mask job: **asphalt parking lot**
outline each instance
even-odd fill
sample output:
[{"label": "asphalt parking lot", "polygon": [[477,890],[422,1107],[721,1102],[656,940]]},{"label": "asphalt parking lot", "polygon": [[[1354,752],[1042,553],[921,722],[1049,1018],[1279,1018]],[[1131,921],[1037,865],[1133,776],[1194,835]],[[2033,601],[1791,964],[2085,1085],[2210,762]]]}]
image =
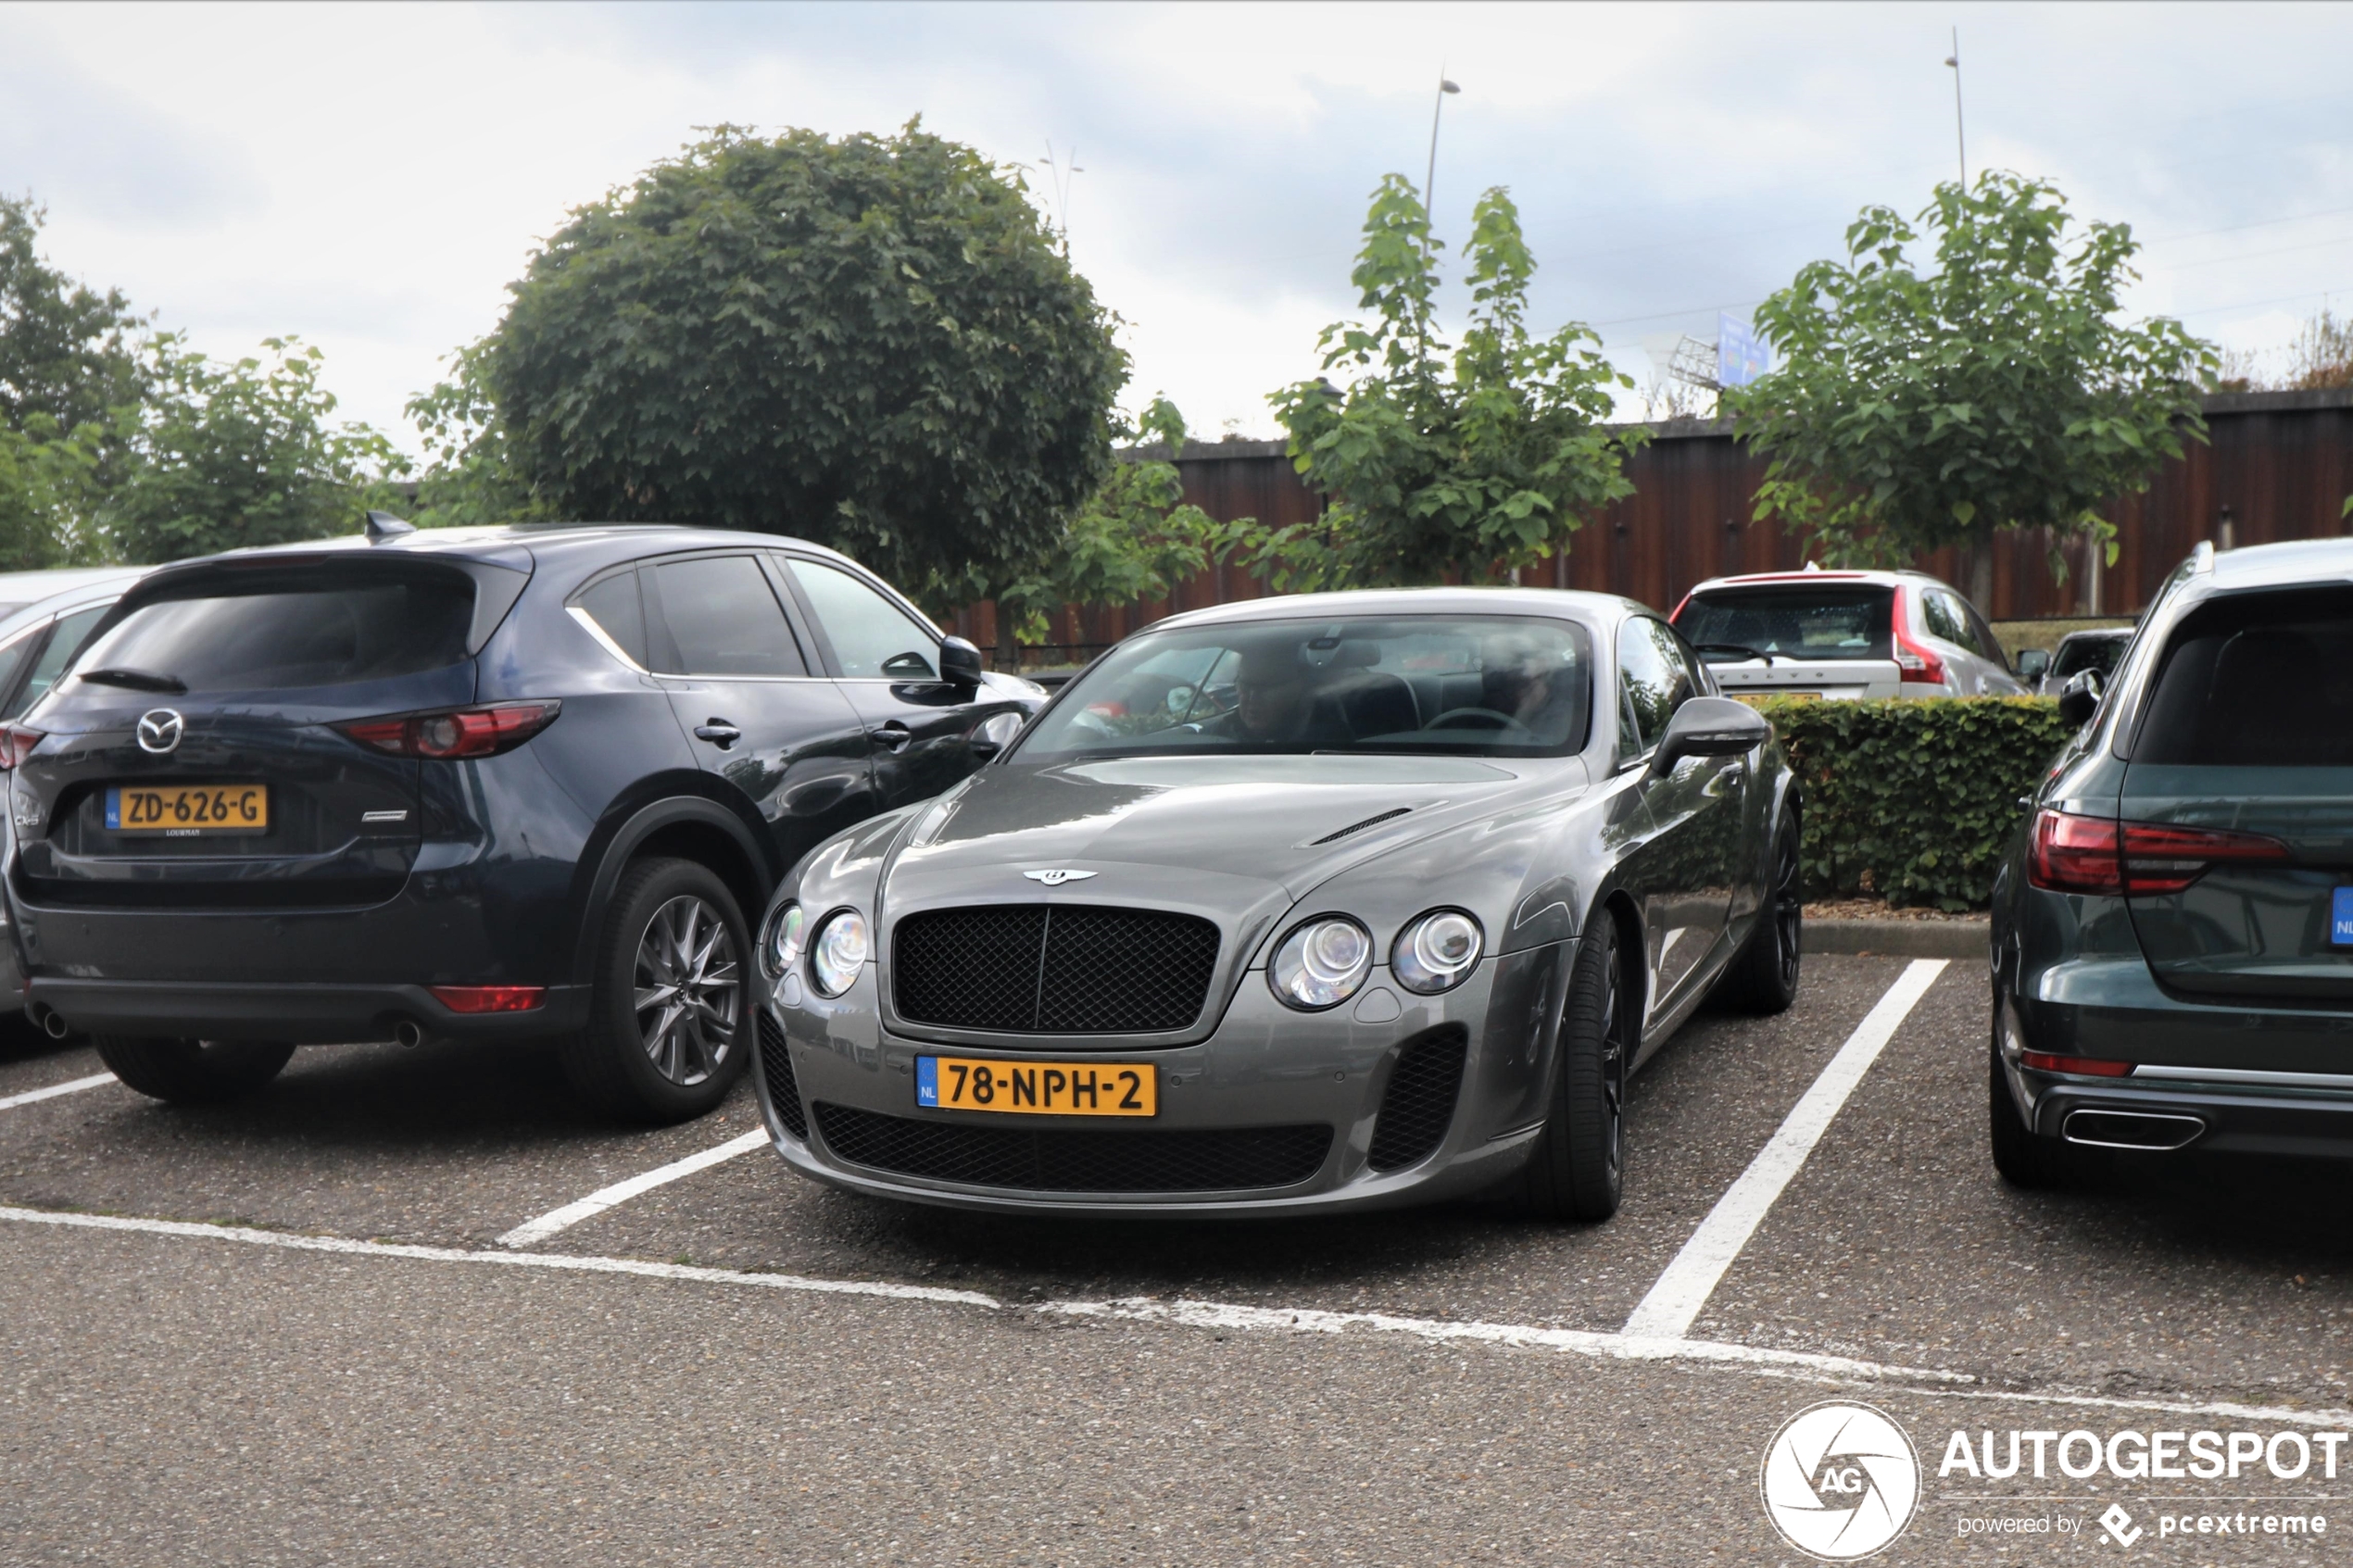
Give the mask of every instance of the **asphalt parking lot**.
[{"label": "asphalt parking lot", "polygon": [[[2353,1176],[2329,1166],[2118,1163],[2070,1195],[2023,1195],[1998,1185],[1982,1149],[1984,976],[1972,963],[1810,956],[1799,1005],[1774,1020],[1704,1013],[1636,1080],[1624,1211],[1603,1227],[1541,1227],[1476,1205],[1356,1219],[1220,1226],[1026,1221],[895,1207],[809,1185],[756,1147],[631,1194],[580,1201],[759,1131],[748,1087],[712,1119],[653,1132],[614,1131],[573,1103],[550,1056],[531,1048],[346,1047],[306,1051],[267,1092],[228,1109],[163,1109],[106,1080],[89,1051],[16,1039],[0,1058],[0,1561],[33,1562],[1798,1562],[1759,1505],[1758,1463],[1783,1421],[1818,1399],[1863,1399],[1894,1416],[1920,1452],[1922,1503],[1881,1562],[2033,1562],[2079,1554],[2201,1562],[2353,1561],[2334,1534],[2218,1537],[2156,1521],[2256,1507],[2329,1515],[2353,1480],[2247,1472],[2212,1480],[1939,1474],[1952,1431],[2338,1431],[2347,1426]],[[2134,1516],[2122,1547],[2095,1522],[2113,1501]],[[2000,1517],[2025,1534],[1964,1534],[1969,1520]],[[1854,1054],[1876,1018],[1884,1047]]]}]

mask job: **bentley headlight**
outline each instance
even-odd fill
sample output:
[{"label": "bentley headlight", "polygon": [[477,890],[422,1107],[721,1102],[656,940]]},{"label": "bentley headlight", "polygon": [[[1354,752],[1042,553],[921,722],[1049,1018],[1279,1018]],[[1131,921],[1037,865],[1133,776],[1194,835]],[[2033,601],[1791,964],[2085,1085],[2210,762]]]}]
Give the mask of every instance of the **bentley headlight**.
[{"label": "bentley headlight", "polygon": [[1278,998],[1290,1007],[1305,1010],[1321,1010],[1345,1001],[1362,986],[1371,970],[1374,945],[1367,930],[1353,919],[1333,916],[1313,920],[1295,929],[1279,944],[1268,971],[1270,985]]},{"label": "bentley headlight", "polygon": [[868,959],[870,948],[868,928],[864,918],[854,910],[844,909],[829,917],[820,928],[812,947],[812,974],[818,991],[828,997],[839,997],[850,987]]},{"label": "bentley headlight", "polygon": [[1414,992],[1426,995],[1442,992],[1461,983],[1470,972],[1483,951],[1483,935],[1478,922],[1466,913],[1450,909],[1427,912],[1409,922],[1397,938],[1391,953],[1390,971],[1400,984]]},{"label": "bentley headlight", "polygon": [[761,967],[771,979],[780,978],[797,964],[805,947],[805,913],[797,903],[787,900],[771,912],[764,925],[759,947]]}]

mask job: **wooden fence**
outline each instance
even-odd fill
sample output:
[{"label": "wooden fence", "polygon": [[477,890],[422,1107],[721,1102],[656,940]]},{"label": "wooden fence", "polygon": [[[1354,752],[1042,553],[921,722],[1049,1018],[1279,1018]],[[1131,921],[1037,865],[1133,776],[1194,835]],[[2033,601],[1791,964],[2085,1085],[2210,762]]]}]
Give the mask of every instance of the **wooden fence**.
[{"label": "wooden fence", "polygon": [[[2130,615],[2145,608],[2168,573],[2202,539],[2222,547],[2345,533],[2344,501],[2353,491],[2353,390],[2218,395],[2204,404],[2210,439],[2165,465],[2146,492],[2120,498],[2106,509],[2120,532],[2120,559],[2097,573],[2097,614]],[[1576,534],[1569,551],[1553,562],[1549,581],[1555,586],[1614,592],[1670,610],[1693,583],[1718,574],[1799,569],[1805,561],[1797,542],[1772,524],[1751,521],[1754,493],[1766,465],[1732,437],[1726,421],[1682,420],[1653,425],[1653,438],[1628,463],[1635,492]],[[1190,444],[1175,456],[1189,500],[1222,521],[1249,515],[1274,525],[1311,520],[1321,513],[1320,497],[1299,479],[1278,441]],[[2094,583],[2081,542],[2068,545],[2069,577],[2062,584],[2050,571],[2046,532],[2004,535],[1997,544],[1988,619],[2006,621],[2093,614]],[[1069,607],[1056,619],[1048,661],[1076,659],[1172,612],[1264,595],[1264,583],[1231,566],[1213,570],[1178,587],[1171,598],[1126,606]],[[988,649],[997,641],[993,607],[985,603],[957,613],[954,629]],[[1924,570],[1958,583],[1960,567],[1952,551],[1939,551],[1919,563]]]}]

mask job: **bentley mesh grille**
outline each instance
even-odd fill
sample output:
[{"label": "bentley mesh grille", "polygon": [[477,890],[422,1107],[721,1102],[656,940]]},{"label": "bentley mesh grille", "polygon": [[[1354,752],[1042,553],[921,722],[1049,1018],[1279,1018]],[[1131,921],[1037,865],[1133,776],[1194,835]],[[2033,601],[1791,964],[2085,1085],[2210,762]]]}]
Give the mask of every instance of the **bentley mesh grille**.
[{"label": "bentley mesh grille", "polygon": [[892,985],[897,1010],[908,1022],[950,1027],[1014,1033],[1102,1034],[1161,1032],[1187,1028],[1201,1015],[1214,972],[1220,935],[1211,921],[1171,912],[1076,906],[1018,905],[919,911],[898,922],[893,939]]},{"label": "bentley mesh grille", "polygon": [[821,1102],[813,1108],[825,1146],[844,1161],[894,1173],[968,1185],[1031,1191],[1078,1193],[1202,1192],[1283,1187],[1307,1181],[1323,1166],[1333,1133],[1327,1124],[1206,1130],[1030,1130],[910,1119]]},{"label": "bentley mesh grille", "polygon": [[1368,1156],[1368,1167],[1377,1172],[1393,1171],[1416,1163],[1436,1150],[1451,1125],[1466,1057],[1467,1036],[1464,1031],[1451,1029],[1409,1045],[1397,1062],[1382,1099]]},{"label": "bentley mesh grille", "polygon": [[780,1123],[798,1139],[808,1140],[807,1115],[798,1087],[785,1033],[765,1007],[756,1008],[758,1038],[761,1065],[774,1110]]}]

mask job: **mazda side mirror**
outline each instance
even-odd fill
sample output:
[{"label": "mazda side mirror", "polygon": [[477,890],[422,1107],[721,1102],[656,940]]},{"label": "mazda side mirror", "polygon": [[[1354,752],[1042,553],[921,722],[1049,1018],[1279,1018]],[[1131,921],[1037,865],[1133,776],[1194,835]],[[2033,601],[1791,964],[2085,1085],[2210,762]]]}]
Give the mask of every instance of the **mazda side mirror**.
[{"label": "mazda side mirror", "polygon": [[951,684],[966,687],[976,687],[983,684],[984,670],[981,653],[973,643],[959,636],[950,635],[944,638],[939,647],[939,663],[942,678]]},{"label": "mazda side mirror", "polygon": [[2060,692],[2057,702],[2058,712],[2062,721],[2078,729],[2091,721],[2099,709],[2102,695],[2102,682],[2097,671],[2086,670],[2076,674],[2068,681]]},{"label": "mazda side mirror", "polygon": [[1755,709],[1734,699],[1714,696],[1694,696],[1675,710],[1653,760],[1655,771],[1665,771],[1687,757],[1725,758],[1746,754],[1767,742],[1771,736],[1770,725]]},{"label": "mazda side mirror", "polygon": [[2016,672],[2020,679],[2030,684],[2038,682],[2048,672],[2051,663],[2051,654],[2047,649],[2029,648],[2020,651],[2017,657]]}]

